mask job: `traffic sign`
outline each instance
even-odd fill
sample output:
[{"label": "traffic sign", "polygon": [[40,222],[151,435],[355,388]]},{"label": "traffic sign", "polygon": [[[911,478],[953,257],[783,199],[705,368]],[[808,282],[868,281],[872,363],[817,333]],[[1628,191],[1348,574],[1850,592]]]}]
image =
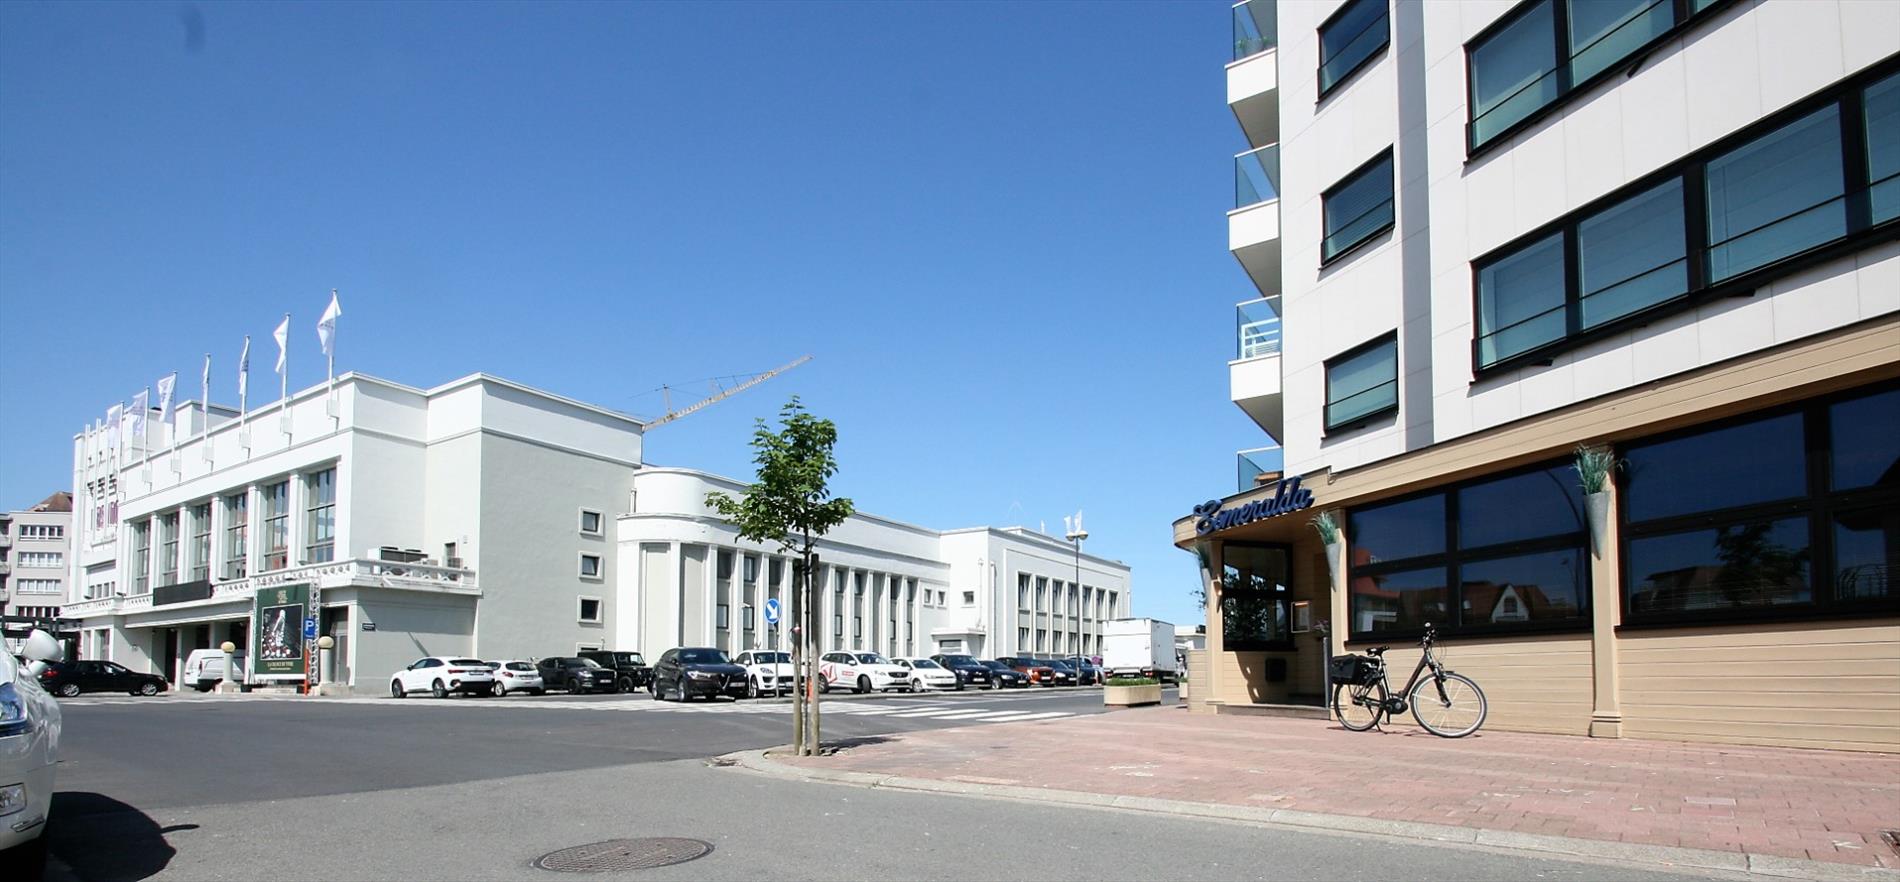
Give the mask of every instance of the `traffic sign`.
[{"label": "traffic sign", "polygon": [[317,636],[317,631],[318,625],[316,617],[312,616],[308,616],[304,619],[303,626],[303,635],[305,640],[315,640]]},{"label": "traffic sign", "polygon": [[780,622],[781,614],[781,601],[776,598],[768,598],[763,604],[763,615],[767,624],[775,626]]}]

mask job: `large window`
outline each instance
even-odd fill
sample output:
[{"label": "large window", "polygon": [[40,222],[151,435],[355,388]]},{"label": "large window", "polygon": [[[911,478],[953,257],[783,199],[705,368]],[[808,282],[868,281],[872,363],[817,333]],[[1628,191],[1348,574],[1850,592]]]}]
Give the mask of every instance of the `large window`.
[{"label": "large window", "polygon": [[1388,150],[1354,171],[1322,194],[1323,238],[1321,245],[1321,266],[1325,265],[1393,227],[1395,214],[1392,151]]},{"label": "large window", "polygon": [[170,585],[178,583],[179,568],[180,526],[178,513],[172,512],[159,516],[160,539],[159,578],[156,584],[160,586]]},{"label": "large window", "polygon": [[1289,553],[1285,546],[1230,543],[1222,545],[1222,577],[1220,587],[1223,649],[1227,651],[1262,650],[1292,649],[1290,621],[1291,599],[1288,589]]},{"label": "large window", "polygon": [[1623,516],[1625,617],[1627,623],[1692,624],[1738,618],[1844,614],[1893,610],[1900,598],[1890,579],[1900,559],[1900,387],[1890,384],[1765,415],[1636,444],[1624,450]]},{"label": "large window", "polygon": [[263,567],[265,571],[284,569],[288,565],[289,519],[288,480],[269,485],[262,490],[264,525],[264,558]]},{"label": "large window", "polygon": [[192,537],[190,547],[190,570],[189,579],[195,581],[205,580],[209,578],[211,551],[211,504],[207,502],[191,506]]},{"label": "large window", "polygon": [[1588,627],[1589,569],[1582,498],[1575,473],[1565,461],[1453,486],[1448,489],[1349,511],[1348,544],[1351,557],[1349,612],[1353,639],[1417,634],[1428,623],[1449,634]]},{"label": "large window", "polygon": [[1326,379],[1325,430],[1330,431],[1353,427],[1369,418],[1396,410],[1398,406],[1397,357],[1396,334],[1389,334],[1325,362]]},{"label": "large window", "polygon": [[225,541],[223,553],[224,560],[222,575],[224,579],[231,580],[244,578],[248,571],[247,559],[248,549],[248,492],[242,491],[225,497]]},{"label": "large window", "polygon": [[1891,62],[1881,71],[1821,95],[1474,261],[1475,312],[1474,369],[1480,371],[1540,360],[1587,340],[1718,295],[1748,292],[1811,261],[1844,254],[1883,235],[1900,216],[1900,78]]},{"label": "large window", "polygon": [[1319,27],[1320,61],[1318,76],[1319,95],[1323,97],[1376,57],[1389,43],[1389,14],[1387,0],[1350,0]]},{"label": "large window", "polygon": [[336,470],[332,468],[306,476],[305,500],[306,514],[304,531],[306,544],[304,556],[304,563],[330,562],[334,559],[335,526]]},{"label": "large window", "polygon": [[133,594],[150,593],[150,561],[151,519],[136,521],[132,526],[133,540]]},{"label": "large window", "polygon": [[1496,22],[1467,45],[1470,118],[1467,129],[1468,149],[1474,152],[1537,117],[1566,96],[1588,86],[1623,62],[1639,57],[1643,50],[1720,0],[1690,0],[1679,13],[1677,0],[1543,0],[1520,7]]}]

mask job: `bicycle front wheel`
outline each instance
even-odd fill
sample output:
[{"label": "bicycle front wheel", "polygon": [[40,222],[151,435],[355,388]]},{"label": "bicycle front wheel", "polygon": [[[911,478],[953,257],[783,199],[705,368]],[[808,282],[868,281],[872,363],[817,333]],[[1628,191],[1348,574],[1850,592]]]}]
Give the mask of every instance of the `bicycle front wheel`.
[{"label": "bicycle front wheel", "polygon": [[1488,707],[1484,694],[1475,682],[1460,674],[1446,672],[1440,677],[1425,677],[1416,684],[1409,698],[1413,715],[1418,723],[1432,734],[1448,738],[1464,737],[1478,730],[1486,718]]},{"label": "bicycle front wheel", "polygon": [[1368,685],[1357,685],[1341,684],[1335,687],[1333,702],[1334,716],[1342,726],[1351,731],[1365,731],[1374,727],[1378,722],[1388,695],[1386,687],[1381,680]]}]

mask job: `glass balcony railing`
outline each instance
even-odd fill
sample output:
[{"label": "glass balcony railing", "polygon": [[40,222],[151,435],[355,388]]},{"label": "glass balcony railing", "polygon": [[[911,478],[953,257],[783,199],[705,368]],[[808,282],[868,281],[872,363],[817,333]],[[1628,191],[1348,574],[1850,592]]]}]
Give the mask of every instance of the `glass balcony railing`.
[{"label": "glass balcony railing", "polygon": [[1277,22],[1275,0],[1245,0],[1232,6],[1233,26],[1233,60],[1237,61],[1275,47],[1277,40]]},{"label": "glass balcony railing", "polygon": [[1278,199],[1278,183],[1280,175],[1278,156],[1278,143],[1236,155],[1235,160],[1235,209]]},{"label": "glass balcony railing", "polygon": [[1279,354],[1281,346],[1281,321],[1275,308],[1274,298],[1261,298],[1237,304],[1237,339],[1236,360],[1243,360]]},{"label": "glass balcony railing", "polygon": [[1283,473],[1284,461],[1284,450],[1278,446],[1241,450],[1237,454],[1238,480],[1237,492],[1245,492],[1268,482],[1278,480]]}]

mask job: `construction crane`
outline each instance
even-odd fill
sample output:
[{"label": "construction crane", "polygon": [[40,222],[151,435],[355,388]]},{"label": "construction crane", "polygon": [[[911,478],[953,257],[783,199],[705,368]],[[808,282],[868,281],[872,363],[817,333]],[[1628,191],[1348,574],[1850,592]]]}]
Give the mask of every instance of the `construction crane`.
[{"label": "construction crane", "polygon": [[728,388],[720,388],[715,380],[713,384],[717,393],[677,410],[671,408],[670,386],[663,385],[658,391],[662,392],[666,413],[644,424],[644,429],[650,429],[678,419],[797,367],[811,360],[812,355],[804,355],[787,364],[771,370],[751,376]]}]

